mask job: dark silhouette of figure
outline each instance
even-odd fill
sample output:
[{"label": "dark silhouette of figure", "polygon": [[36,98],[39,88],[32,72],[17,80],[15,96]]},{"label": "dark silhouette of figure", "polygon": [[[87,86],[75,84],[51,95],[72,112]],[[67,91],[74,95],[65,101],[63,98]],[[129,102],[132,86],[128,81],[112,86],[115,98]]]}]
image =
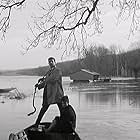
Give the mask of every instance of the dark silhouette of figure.
[{"label": "dark silhouette of figure", "polygon": [[69,101],[68,96],[63,96],[61,100],[61,105],[62,105],[60,117],[57,116],[52,122],[48,129],[44,130],[46,133],[49,132],[53,132],[68,133],[75,132],[76,124],[76,114],[73,108],[69,103]]}]

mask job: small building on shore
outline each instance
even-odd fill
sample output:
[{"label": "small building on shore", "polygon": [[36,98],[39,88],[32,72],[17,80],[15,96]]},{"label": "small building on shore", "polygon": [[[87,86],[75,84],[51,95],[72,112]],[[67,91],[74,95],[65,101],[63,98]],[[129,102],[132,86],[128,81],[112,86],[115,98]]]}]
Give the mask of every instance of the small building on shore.
[{"label": "small building on shore", "polygon": [[88,70],[84,69],[82,69],[70,75],[70,79],[74,81],[72,82],[81,82],[79,81],[84,82],[89,82],[90,80],[95,81],[93,80],[98,80],[98,79],[100,75],[100,74],[96,72],[92,72]]}]

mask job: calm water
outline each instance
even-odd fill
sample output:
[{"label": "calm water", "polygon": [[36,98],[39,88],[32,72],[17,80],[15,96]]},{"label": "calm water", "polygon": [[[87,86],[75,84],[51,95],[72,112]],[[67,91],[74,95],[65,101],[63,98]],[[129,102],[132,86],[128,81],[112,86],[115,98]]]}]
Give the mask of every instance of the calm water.
[{"label": "calm water", "polygon": [[[67,78],[63,78],[63,85],[65,94],[69,95],[70,101],[74,108],[77,114],[77,131],[80,136],[82,140],[140,140],[140,83],[131,79],[131,80],[118,81],[118,80],[108,83],[92,83],[74,84]],[[1,94],[0,97],[0,140],[7,140],[10,133],[13,132],[15,133],[30,125],[34,123],[37,116],[42,103],[42,90],[36,92],[35,104],[37,108],[37,112],[28,118],[27,114],[33,111],[32,102],[32,98],[34,90],[34,86],[39,77],[31,77],[25,76],[15,77],[17,76],[6,77],[2,76],[4,77],[0,77],[0,88],[12,87],[16,87],[20,93],[26,94],[26,98],[19,100],[13,99],[9,99],[9,96],[13,96],[16,92]],[[52,105],[47,112],[44,117],[42,121],[51,121],[55,116],[60,114],[56,105]]]}]

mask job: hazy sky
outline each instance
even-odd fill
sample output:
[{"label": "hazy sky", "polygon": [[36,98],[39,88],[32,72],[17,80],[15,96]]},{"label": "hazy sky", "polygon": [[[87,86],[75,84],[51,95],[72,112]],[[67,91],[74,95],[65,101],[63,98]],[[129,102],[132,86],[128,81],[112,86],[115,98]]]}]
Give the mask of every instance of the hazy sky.
[{"label": "hazy sky", "polygon": [[[32,50],[25,55],[21,55],[20,50],[21,52],[21,46],[24,42],[27,36],[28,36],[29,30],[27,27],[27,23],[30,22],[30,16],[37,10],[35,6],[35,1],[29,0],[24,9],[17,11],[13,11],[13,15],[15,15],[11,17],[11,26],[7,33],[6,40],[4,41],[0,40],[0,70],[5,69],[14,69],[29,68],[34,67],[43,66],[47,64],[46,60],[49,56],[53,56],[56,57],[57,61],[62,61],[61,58],[62,54],[62,50],[57,50],[53,48],[49,49],[48,49],[41,47]],[[104,29],[103,30],[103,34],[94,36],[94,40],[91,40],[98,43],[103,44],[106,46],[108,46],[112,44],[120,45],[124,48],[127,49],[129,46],[130,42],[132,42],[136,40],[140,37],[140,34],[138,33],[134,36],[133,36],[128,40],[129,27],[129,23],[123,23],[117,26],[115,18],[112,12],[107,12],[104,16],[102,20],[103,20]],[[63,61],[68,60],[74,58],[73,56],[76,56],[76,54],[63,58]]]}]

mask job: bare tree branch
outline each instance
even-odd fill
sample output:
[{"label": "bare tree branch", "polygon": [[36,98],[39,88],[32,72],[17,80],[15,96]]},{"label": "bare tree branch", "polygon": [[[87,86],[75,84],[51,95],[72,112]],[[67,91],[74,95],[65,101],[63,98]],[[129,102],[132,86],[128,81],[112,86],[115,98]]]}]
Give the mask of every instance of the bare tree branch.
[{"label": "bare tree branch", "polygon": [[117,7],[119,9],[118,12],[119,10],[118,17],[118,21],[120,21],[125,20],[130,18],[131,19],[130,24],[130,28],[129,37],[132,36],[130,35],[136,33],[134,32],[138,30],[140,22],[140,1],[138,0],[116,0],[118,1],[114,0],[111,0],[111,3],[113,7]]},{"label": "bare tree branch", "polygon": [[18,7],[23,5],[22,4],[26,1],[24,0],[20,1],[16,2],[18,1],[8,0],[2,0],[0,6],[0,32],[2,32],[2,36],[4,37],[6,32],[9,27],[10,23],[11,12],[14,7]]},{"label": "bare tree branch", "polygon": [[[53,45],[58,42],[59,38],[61,40],[60,43],[64,43],[65,51],[66,55],[69,49],[69,53],[70,52],[75,49],[78,45],[78,40],[80,39],[77,35],[77,30],[80,29],[81,31],[81,39],[83,42],[85,41],[83,36],[86,32],[84,28],[84,26],[91,22],[90,21],[90,20],[94,20],[95,27],[99,32],[99,23],[101,23],[99,18],[97,15],[100,13],[96,12],[95,14],[95,10],[97,10],[98,11],[97,6],[97,2],[98,4],[99,0],[76,0],[78,1],[72,0],[58,0],[53,4],[55,5],[50,6],[47,2],[48,8],[48,12],[42,16],[37,18],[37,17],[34,18],[35,20],[40,22],[36,22],[36,26],[40,32],[37,36],[34,36],[34,38],[32,42],[28,42],[31,44],[27,47],[27,50],[32,47],[36,47],[38,46],[40,42],[44,41],[46,42],[48,47],[52,46]],[[47,9],[40,5],[40,8],[46,13]],[[62,11],[63,13],[59,15],[57,13],[58,11]],[[49,23],[53,24],[49,27]],[[93,15],[92,19],[91,15]]]},{"label": "bare tree branch", "polygon": [[[29,43],[25,50],[27,51],[40,45],[44,44],[44,46],[49,48],[52,46],[57,46],[57,50],[63,47],[64,51],[64,55],[76,49],[80,50],[79,45],[83,45],[81,49],[85,49],[86,39],[97,33],[102,33],[103,26],[101,20],[102,9],[101,5],[109,3],[105,0],[49,0],[45,0],[42,4],[38,2],[39,9],[43,14],[39,16],[32,17],[34,21],[35,28],[30,25],[29,24],[29,28],[32,34],[32,37],[27,39]],[[140,0],[108,0],[110,5],[116,9],[118,13],[118,23],[123,20],[131,19],[130,26],[130,35],[135,33],[136,30],[139,30],[140,18]],[[11,13],[12,9],[21,6],[25,3],[25,0],[1,0],[0,4],[0,31],[4,35],[10,25],[10,21]]]}]

